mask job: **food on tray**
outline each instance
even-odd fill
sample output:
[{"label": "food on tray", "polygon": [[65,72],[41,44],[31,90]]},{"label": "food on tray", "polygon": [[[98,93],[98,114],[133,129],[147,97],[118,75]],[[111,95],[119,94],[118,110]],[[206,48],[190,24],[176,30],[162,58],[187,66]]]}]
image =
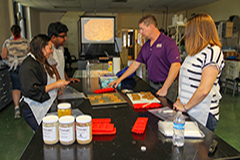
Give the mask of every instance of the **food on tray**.
[{"label": "food on tray", "polygon": [[109,95],[108,93],[104,93],[103,96],[104,97],[110,96]]},{"label": "food on tray", "polygon": [[155,97],[149,97],[146,99],[151,100],[155,99],[153,98]]},{"label": "food on tray", "polygon": [[148,95],[150,95],[153,94],[149,91],[145,93]]},{"label": "food on tray", "polygon": [[98,99],[98,103],[104,103],[104,100],[100,99],[99,101]]},{"label": "food on tray", "polygon": [[99,96],[96,96],[97,99],[101,99],[102,98],[100,94]]},{"label": "food on tray", "polygon": [[95,96],[92,96],[88,99],[92,100],[95,100]]},{"label": "food on tray", "polygon": [[140,94],[143,95],[146,93],[143,91],[141,91]]},{"label": "food on tray", "polygon": [[140,96],[138,95],[134,96],[133,97],[133,101],[138,100],[140,100]]},{"label": "food on tray", "polygon": [[135,96],[139,96],[138,93],[133,93],[130,95]]},{"label": "food on tray", "polygon": [[147,95],[143,95],[142,97],[143,99],[147,99],[149,97]]}]

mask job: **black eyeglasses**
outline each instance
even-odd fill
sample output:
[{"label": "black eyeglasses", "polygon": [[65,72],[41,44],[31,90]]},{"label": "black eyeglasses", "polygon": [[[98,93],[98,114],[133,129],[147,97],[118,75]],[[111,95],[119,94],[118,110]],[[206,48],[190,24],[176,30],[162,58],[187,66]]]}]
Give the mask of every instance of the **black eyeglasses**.
[{"label": "black eyeglasses", "polygon": [[57,35],[57,37],[59,37],[64,38],[68,36],[66,35]]}]

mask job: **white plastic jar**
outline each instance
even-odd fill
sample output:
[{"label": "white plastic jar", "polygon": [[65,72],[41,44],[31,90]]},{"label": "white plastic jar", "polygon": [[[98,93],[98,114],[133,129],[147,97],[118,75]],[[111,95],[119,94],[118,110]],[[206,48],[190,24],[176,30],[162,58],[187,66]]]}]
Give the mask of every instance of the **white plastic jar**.
[{"label": "white plastic jar", "polygon": [[81,144],[87,144],[91,142],[92,140],[92,117],[88,115],[81,115],[76,118],[76,138],[78,143]]},{"label": "white plastic jar", "polygon": [[58,130],[58,116],[54,115],[50,115],[43,118],[42,126],[42,130],[43,140],[45,144],[49,144],[50,145],[55,144],[57,143],[59,139]]},{"label": "white plastic jar", "polygon": [[71,104],[69,103],[62,103],[58,104],[58,116],[59,118],[66,115],[71,115]]},{"label": "white plastic jar", "polygon": [[61,144],[66,145],[70,145],[74,143],[75,141],[75,120],[74,116],[62,116],[59,120],[59,139]]}]

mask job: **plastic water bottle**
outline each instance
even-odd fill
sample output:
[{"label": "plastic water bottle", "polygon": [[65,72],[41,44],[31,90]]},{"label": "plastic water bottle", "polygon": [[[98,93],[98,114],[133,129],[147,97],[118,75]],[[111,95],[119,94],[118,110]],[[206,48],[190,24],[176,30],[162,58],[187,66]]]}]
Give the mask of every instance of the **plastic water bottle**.
[{"label": "plastic water bottle", "polygon": [[172,141],[174,146],[180,147],[184,145],[184,132],[185,124],[185,120],[184,116],[183,116],[181,111],[178,111],[174,119],[173,124],[173,136]]},{"label": "plastic water bottle", "polygon": [[88,60],[86,66],[86,71],[87,77],[91,77],[91,69],[90,62]]}]

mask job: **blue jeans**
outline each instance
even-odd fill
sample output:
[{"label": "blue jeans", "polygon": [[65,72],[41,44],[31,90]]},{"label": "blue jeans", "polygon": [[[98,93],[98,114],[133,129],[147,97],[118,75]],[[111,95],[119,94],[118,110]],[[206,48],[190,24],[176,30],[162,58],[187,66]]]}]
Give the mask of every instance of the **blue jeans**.
[{"label": "blue jeans", "polygon": [[20,83],[18,75],[20,67],[19,65],[16,70],[13,70],[13,69],[9,71],[9,74],[12,82],[13,90],[20,90]]},{"label": "blue jeans", "polygon": [[216,129],[218,122],[218,121],[210,112],[208,118],[207,122],[206,127],[213,132],[214,132],[215,128]]}]

